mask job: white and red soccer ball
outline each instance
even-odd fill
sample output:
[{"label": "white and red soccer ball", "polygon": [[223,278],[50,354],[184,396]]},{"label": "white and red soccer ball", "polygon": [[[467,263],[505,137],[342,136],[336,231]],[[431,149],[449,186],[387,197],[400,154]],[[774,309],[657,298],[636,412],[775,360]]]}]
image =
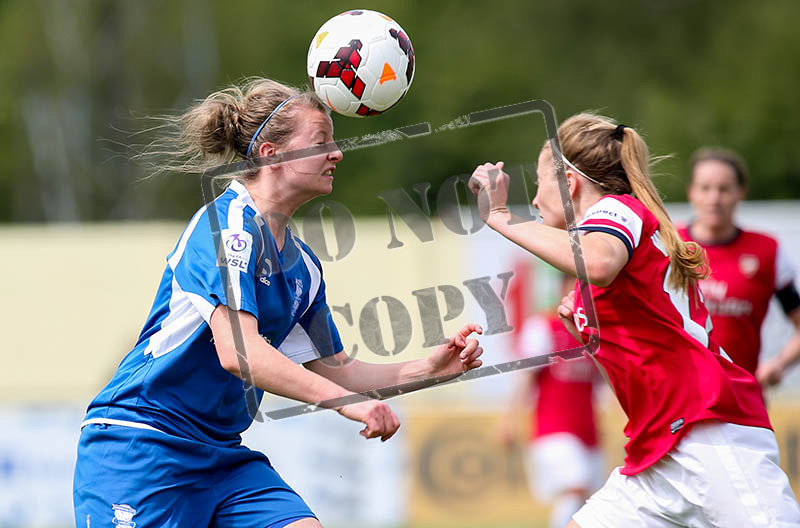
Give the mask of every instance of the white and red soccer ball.
[{"label": "white and red soccer ball", "polygon": [[414,76],[414,51],[410,40],[400,25],[389,17],[379,12],[367,10],[352,10],[333,17],[320,27],[310,44],[307,62],[307,70],[312,87],[324,103],[337,113],[351,117],[365,117],[380,114],[395,105],[408,91]]}]

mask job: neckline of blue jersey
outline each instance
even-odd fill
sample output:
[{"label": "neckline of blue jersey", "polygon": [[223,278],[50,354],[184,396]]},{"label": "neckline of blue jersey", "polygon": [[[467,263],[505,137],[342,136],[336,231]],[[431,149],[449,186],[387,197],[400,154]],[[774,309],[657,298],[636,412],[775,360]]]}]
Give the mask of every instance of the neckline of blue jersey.
[{"label": "neckline of blue jersey", "polygon": [[237,196],[254,210],[257,215],[262,216],[260,211],[256,205],[252,197],[249,192],[243,184],[237,180],[232,180],[228,188],[235,192]]},{"label": "neckline of blue jersey", "polygon": [[[250,206],[259,217],[263,219],[262,215],[249,192],[242,183],[234,179],[230,183],[228,188],[234,192],[245,204]],[[279,249],[277,246],[277,241],[265,221],[264,225],[267,227],[273,245],[278,254],[279,258],[283,261],[284,254],[290,242],[295,245],[293,234],[288,224],[285,229],[285,237],[283,247]]]}]

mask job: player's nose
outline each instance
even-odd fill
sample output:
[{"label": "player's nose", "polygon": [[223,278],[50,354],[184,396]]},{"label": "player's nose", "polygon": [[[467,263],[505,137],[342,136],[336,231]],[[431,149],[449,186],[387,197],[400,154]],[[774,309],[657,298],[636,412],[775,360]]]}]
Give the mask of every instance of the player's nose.
[{"label": "player's nose", "polygon": [[329,160],[333,161],[333,162],[337,163],[342,160],[343,156],[343,153],[338,146],[338,144],[334,142],[334,146],[335,146],[334,150],[331,151],[328,156]]}]

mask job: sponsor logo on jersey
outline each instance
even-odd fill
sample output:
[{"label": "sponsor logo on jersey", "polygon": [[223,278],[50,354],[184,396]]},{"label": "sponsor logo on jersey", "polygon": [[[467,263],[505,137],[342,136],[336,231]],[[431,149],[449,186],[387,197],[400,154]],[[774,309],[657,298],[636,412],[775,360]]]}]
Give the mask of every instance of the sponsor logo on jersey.
[{"label": "sponsor logo on jersey", "polygon": [[588,213],[585,217],[585,219],[596,217],[603,217],[617,221],[621,221],[621,223],[626,225],[630,223],[630,219],[622,214],[608,209],[598,209]]},{"label": "sponsor logo on jersey", "polygon": [[[586,217],[587,218],[598,216],[606,216],[612,218],[616,218],[620,216],[616,212],[606,209],[598,209],[590,212]],[[623,221],[627,221],[627,219],[623,218]]]},{"label": "sponsor logo on jersey", "polygon": [[112,504],[114,515],[113,523],[119,527],[128,528],[133,528],[137,525],[132,519],[136,512],[137,511],[127,504]]},{"label": "sponsor logo on jersey", "polygon": [[728,293],[729,284],[727,282],[713,279],[704,279],[699,282],[700,288],[704,297],[704,303],[710,314],[716,316],[739,317],[750,315],[753,310],[753,304],[750,300],[729,296]]},{"label": "sponsor logo on jersey", "polygon": [[707,299],[705,302],[706,307],[711,315],[715,316],[738,317],[742,317],[749,316],[753,310],[753,305],[751,301],[732,297],[722,299]]},{"label": "sponsor logo on jersey", "polygon": [[756,255],[748,254],[742,254],[739,259],[739,269],[742,274],[747,278],[752,278],[757,272],[759,268],[760,264],[758,257]]},{"label": "sponsor logo on jersey", "polygon": [[712,300],[721,300],[725,298],[727,294],[728,286],[727,282],[710,278],[699,281],[700,290],[706,298]]}]

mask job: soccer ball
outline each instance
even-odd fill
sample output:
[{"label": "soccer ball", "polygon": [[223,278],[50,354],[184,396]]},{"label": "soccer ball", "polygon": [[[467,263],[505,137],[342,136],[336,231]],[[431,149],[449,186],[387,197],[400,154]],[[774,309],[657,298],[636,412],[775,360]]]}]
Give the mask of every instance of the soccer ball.
[{"label": "soccer ball", "polygon": [[379,12],[367,10],[352,10],[333,17],[321,26],[310,44],[307,61],[307,69],[311,85],[321,100],[335,112],[350,117],[366,117],[380,114],[395,105],[408,91],[414,76],[414,51],[409,38],[399,24],[389,17]]}]

